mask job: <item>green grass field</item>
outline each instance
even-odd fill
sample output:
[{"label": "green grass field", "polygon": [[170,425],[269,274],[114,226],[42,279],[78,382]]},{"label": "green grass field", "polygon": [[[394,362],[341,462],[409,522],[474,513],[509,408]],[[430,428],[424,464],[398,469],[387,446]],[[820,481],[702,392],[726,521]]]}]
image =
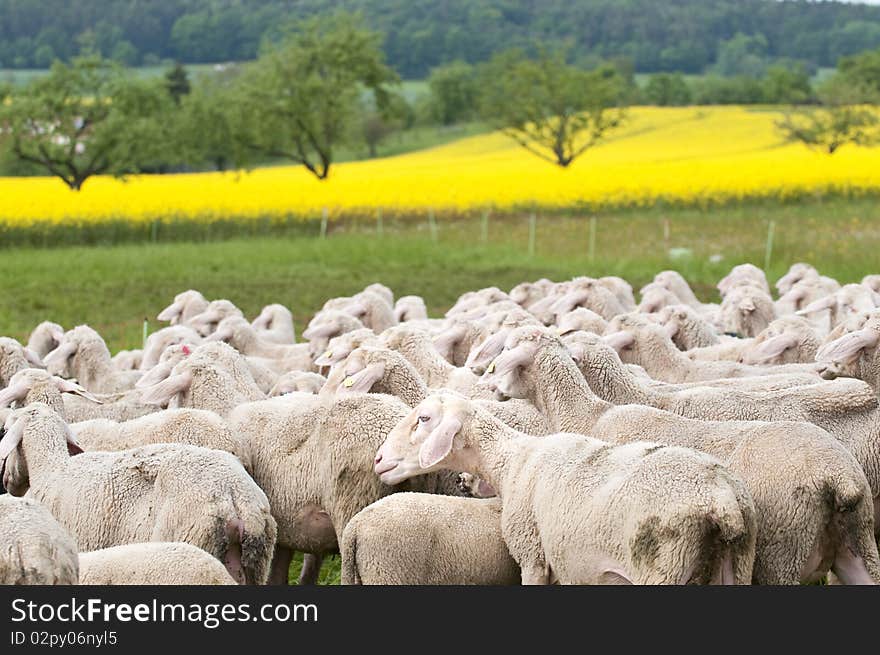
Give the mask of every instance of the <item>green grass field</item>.
[{"label": "green grass field", "polygon": [[[880,271],[880,207],[874,200],[837,200],[786,206],[748,206],[707,211],[659,209],[597,216],[593,258],[589,251],[590,217],[537,217],[533,255],[529,254],[529,221],[526,216],[489,221],[485,244],[480,220],[439,222],[436,242],[425,223],[386,221],[380,237],[373,222],[335,224],[326,240],[305,233],[298,236],[268,235],[242,239],[89,247],[0,249],[0,334],[23,340],[40,320],[54,320],[68,328],[86,322],[103,334],[112,350],[140,346],[144,316],[150,319],[150,330],[161,327],[153,318],[182,289],[197,288],[210,298],[227,297],[253,317],[265,303],[281,302],[293,310],[299,330],[328,297],[351,294],[378,280],[390,286],[397,295],[423,295],[433,316],[440,316],[462,292],[492,285],[507,289],[520,282],[546,276],[557,280],[579,275],[621,275],[637,289],[661,270],[672,267],[682,272],[704,301],[716,299],[714,284],[734,265],[748,260],[763,267],[769,220],[775,225],[769,277],[773,282],[795,261],[805,260],[842,282],[857,281],[866,274]],[[326,559],[321,582],[339,581],[339,558]],[[291,566],[291,580],[298,576],[300,557]]]}]

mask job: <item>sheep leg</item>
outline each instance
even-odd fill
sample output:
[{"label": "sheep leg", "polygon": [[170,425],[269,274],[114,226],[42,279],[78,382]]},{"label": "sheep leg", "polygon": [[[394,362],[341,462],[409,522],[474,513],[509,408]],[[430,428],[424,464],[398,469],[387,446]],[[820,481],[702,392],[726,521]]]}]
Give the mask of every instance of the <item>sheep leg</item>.
[{"label": "sheep leg", "polygon": [[247,584],[247,580],[242,560],[242,546],[243,524],[238,518],[227,522],[226,526],[227,538],[227,549],[224,555],[223,562],[226,568],[232,577],[239,584]]},{"label": "sheep leg", "polygon": [[323,555],[304,553],[303,564],[298,582],[299,585],[313,585],[317,583],[320,571],[323,561]]},{"label": "sheep leg", "polygon": [[531,566],[527,565],[521,567],[521,579],[523,585],[550,585],[550,575],[547,567],[536,564]]},{"label": "sheep leg", "polygon": [[290,565],[293,555],[293,550],[289,548],[276,544],[267,584],[272,585],[287,585]]}]

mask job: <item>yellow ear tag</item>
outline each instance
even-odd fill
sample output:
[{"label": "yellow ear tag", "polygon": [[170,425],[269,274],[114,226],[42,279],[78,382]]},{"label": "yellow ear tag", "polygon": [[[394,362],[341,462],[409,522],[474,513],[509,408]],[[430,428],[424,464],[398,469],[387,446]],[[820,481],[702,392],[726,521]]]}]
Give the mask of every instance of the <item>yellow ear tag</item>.
[{"label": "yellow ear tag", "polygon": [[325,352],[323,356],[327,358],[333,357],[332,356],[332,351],[329,351],[329,350]]},{"label": "yellow ear tag", "polygon": [[492,373],[494,372],[495,368],[495,361],[493,360],[489,365],[487,368],[487,372],[491,374]]},{"label": "yellow ear tag", "polygon": [[354,382],[353,377],[349,376],[343,382],[343,386],[347,388],[352,386]]}]

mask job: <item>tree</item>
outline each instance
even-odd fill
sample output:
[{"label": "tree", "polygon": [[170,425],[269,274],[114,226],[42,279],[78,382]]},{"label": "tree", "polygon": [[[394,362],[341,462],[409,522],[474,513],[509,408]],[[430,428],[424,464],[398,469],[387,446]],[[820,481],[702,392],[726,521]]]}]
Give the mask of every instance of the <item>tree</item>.
[{"label": "tree", "polygon": [[738,33],[733,37],[719,45],[717,61],[715,67],[716,71],[723,76],[744,75],[752,77],[759,77],[764,73],[767,66],[766,57],[769,43],[763,34],[749,35]]},{"label": "tree", "polygon": [[457,61],[433,69],[428,79],[430,94],[429,106],[431,115],[434,120],[443,125],[450,125],[471,119],[475,115],[478,96],[478,87],[474,67],[462,61]]},{"label": "tree", "polygon": [[175,62],[174,66],[165,73],[165,85],[168,92],[176,104],[180,104],[182,97],[190,93],[191,87],[187,71],[183,65],[179,62]]},{"label": "tree", "polygon": [[95,174],[108,173],[119,175],[139,170],[146,163],[164,157],[167,96],[156,83],[130,79],[119,67],[96,56],[75,59],[69,66],[57,61],[47,76],[37,79],[22,91],[13,93],[0,106],[0,122],[4,127],[0,136],[18,159],[38,166],[61,179],[73,190],[79,191],[87,179]]},{"label": "tree", "polygon": [[623,84],[616,69],[606,66],[588,72],[567,64],[561,52],[541,52],[537,59],[529,59],[520,51],[513,50],[495,56],[484,69],[481,78],[482,94],[480,108],[485,119],[530,152],[564,168],[603,138],[608,131],[620,125],[624,116],[622,101]]},{"label": "tree", "polygon": [[650,103],[659,106],[678,106],[687,105],[692,102],[692,93],[683,75],[679,73],[658,73],[651,76],[644,90],[645,99]]},{"label": "tree", "polygon": [[764,96],[763,100],[768,103],[797,105],[806,103],[812,98],[813,92],[808,74],[802,66],[791,68],[778,65],[769,67],[762,82]]},{"label": "tree", "polygon": [[788,140],[798,142],[832,155],[841,147],[848,144],[868,146],[880,143],[880,115],[875,104],[866,104],[865,89],[854,85],[838,72],[818,89],[819,107],[807,107],[787,112],[776,125]]},{"label": "tree", "polygon": [[852,89],[859,89],[858,95],[866,101],[875,101],[880,94],[880,50],[876,50],[841,59],[838,64],[838,73]]},{"label": "tree", "polygon": [[314,19],[298,24],[293,32],[254,63],[243,77],[242,93],[244,117],[239,125],[243,130],[242,137],[254,151],[269,156],[290,159],[302,165],[319,179],[326,179],[332,165],[335,147],[353,138],[363,93],[371,93],[378,108],[384,108],[389,98],[388,86],[398,82],[397,75],[385,64],[380,35],[362,28],[359,16],[339,13],[332,16]]},{"label": "tree", "polygon": [[399,94],[391,94],[385,107],[380,109],[372,102],[366,102],[362,110],[361,129],[364,140],[368,148],[368,157],[373,158],[378,157],[378,147],[387,137],[405,127],[407,123],[411,122],[413,111],[403,96]]}]

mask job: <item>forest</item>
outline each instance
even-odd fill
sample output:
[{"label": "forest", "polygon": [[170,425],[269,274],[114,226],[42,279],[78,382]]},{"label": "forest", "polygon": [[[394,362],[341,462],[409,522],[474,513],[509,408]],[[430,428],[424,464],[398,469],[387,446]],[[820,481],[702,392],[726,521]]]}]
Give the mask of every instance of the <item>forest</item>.
[{"label": "forest", "polygon": [[189,63],[209,63],[255,59],[270,41],[281,39],[289,22],[341,10],[361,12],[367,25],[385,35],[384,50],[388,63],[405,79],[423,78],[434,67],[460,59],[472,64],[487,61],[495,52],[513,47],[529,48],[536,42],[566,44],[573,63],[589,67],[593,62],[617,58],[629,60],[638,72],[671,71],[728,75],[759,75],[774,63],[800,63],[808,70],[833,66],[840,57],[880,47],[880,7],[824,1],[786,0],[552,0],[166,0],[157,3],[141,0],[0,0],[0,68],[48,68],[55,59],[67,60],[86,49],[131,66],[154,65],[173,60]]}]

